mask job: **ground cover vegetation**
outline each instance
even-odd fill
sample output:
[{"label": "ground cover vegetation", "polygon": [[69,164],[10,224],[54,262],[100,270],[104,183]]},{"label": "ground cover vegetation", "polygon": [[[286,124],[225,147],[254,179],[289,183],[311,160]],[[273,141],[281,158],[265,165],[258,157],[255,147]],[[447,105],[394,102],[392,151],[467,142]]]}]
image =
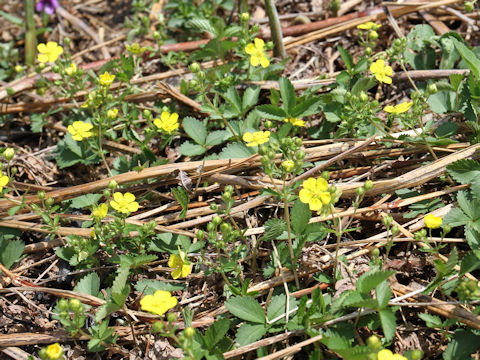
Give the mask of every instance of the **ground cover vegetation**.
[{"label": "ground cover vegetation", "polygon": [[373,360],[468,359],[479,355],[480,196],[479,161],[480,62],[479,9],[477,2],[447,0],[402,4],[361,1],[263,2],[223,0],[91,1],[24,0],[0,5],[2,28],[0,47],[0,158],[0,350],[3,356],[16,359],[152,358],[217,359],[369,359]]}]

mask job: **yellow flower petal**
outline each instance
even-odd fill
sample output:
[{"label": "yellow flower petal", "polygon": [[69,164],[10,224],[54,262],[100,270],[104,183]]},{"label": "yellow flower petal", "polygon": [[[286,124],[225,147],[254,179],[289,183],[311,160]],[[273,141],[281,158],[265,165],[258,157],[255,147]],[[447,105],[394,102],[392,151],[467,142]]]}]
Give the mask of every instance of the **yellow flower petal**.
[{"label": "yellow flower petal", "polygon": [[250,59],[250,61],[251,65],[255,67],[259,65],[259,57],[255,55],[252,55]]},{"label": "yellow flower petal", "polygon": [[264,40],[259,38],[255,38],[254,40],[255,48],[260,51],[262,51],[264,47]]},{"label": "yellow flower petal", "polygon": [[256,49],[255,50],[255,45],[252,43],[248,44],[245,48],[245,52],[249,55],[251,55],[255,53]]}]

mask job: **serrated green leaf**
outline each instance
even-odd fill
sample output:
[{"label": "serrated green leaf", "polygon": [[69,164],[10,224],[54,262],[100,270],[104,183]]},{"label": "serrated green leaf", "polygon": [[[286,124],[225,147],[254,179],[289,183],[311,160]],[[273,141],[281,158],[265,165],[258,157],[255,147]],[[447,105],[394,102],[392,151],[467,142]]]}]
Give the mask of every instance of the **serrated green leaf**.
[{"label": "serrated green leaf", "polygon": [[230,325],[230,319],[219,319],[210,326],[205,333],[204,338],[205,344],[208,349],[212,349],[225,335],[229,329]]},{"label": "serrated green leaf", "polygon": [[287,118],[287,113],[281,108],[275,105],[267,104],[265,105],[261,105],[256,107],[255,110],[262,118],[273,120],[284,121],[285,118]]},{"label": "serrated green leaf", "polygon": [[236,337],[236,341],[240,346],[244,346],[252,343],[262,338],[267,332],[267,328],[262,324],[253,324],[245,323],[240,326],[237,332]]},{"label": "serrated green leaf", "polygon": [[114,280],[111,288],[112,292],[112,298],[117,305],[122,307],[129,293],[130,289],[131,288],[127,285],[127,281],[129,274],[130,269],[127,267],[120,267],[117,271],[117,275]]},{"label": "serrated green leaf", "polygon": [[186,141],[180,146],[179,151],[182,155],[189,156],[193,156],[200,155],[206,152],[206,148],[201,145],[191,143],[190,141]]},{"label": "serrated green leaf", "polygon": [[450,255],[446,264],[445,271],[445,275],[449,275],[454,269],[458,262],[458,251],[456,247],[454,247]]},{"label": "serrated green leaf", "polygon": [[240,114],[242,113],[242,101],[239,94],[237,90],[234,86],[230,86],[225,93],[221,94],[224,99],[233,107],[235,113]]},{"label": "serrated green leaf", "polygon": [[158,256],[150,254],[143,254],[141,255],[137,255],[133,257],[129,268],[134,269],[144,265],[152,262],[158,259]]},{"label": "serrated green leaf", "polygon": [[242,112],[244,115],[247,111],[258,103],[259,94],[261,89],[259,85],[254,87],[250,87],[246,89],[243,95],[242,104]]},{"label": "serrated green leaf", "polygon": [[265,323],[265,314],[263,309],[259,303],[253,298],[249,296],[237,296],[229,299],[225,302],[225,306],[230,313],[239,318],[246,321],[263,324]]},{"label": "serrated green leaf", "polygon": [[369,272],[362,274],[358,279],[356,283],[356,287],[359,292],[365,294],[369,293],[373,289],[377,286],[383,281],[387,279],[394,274],[394,271],[369,271]]},{"label": "serrated green leaf", "polygon": [[468,48],[465,44],[459,41],[455,38],[451,37],[452,40],[455,47],[464,61],[467,63],[471,71],[475,76],[478,80],[480,76],[480,59],[476,56],[474,52]]},{"label": "serrated green leaf", "polygon": [[95,322],[99,322],[104,319],[111,314],[121,309],[121,307],[116,304],[111,302],[108,302],[98,307],[95,316]]},{"label": "serrated green leaf", "polygon": [[205,145],[210,146],[214,146],[218,145],[226,140],[230,137],[230,132],[228,131],[222,130],[218,130],[209,133],[206,139],[206,141]]},{"label": "serrated green leaf", "polygon": [[419,313],[418,315],[421,319],[425,321],[427,327],[432,328],[442,328],[443,326],[443,324],[441,318],[438,316],[432,315],[428,313]]},{"label": "serrated green leaf", "polygon": [[352,55],[351,57],[350,53],[341,46],[338,46],[337,49],[339,51],[340,55],[346,66],[349,71],[351,71],[354,65]]},{"label": "serrated green leaf", "polygon": [[207,32],[215,36],[217,36],[218,35],[216,30],[209,20],[205,19],[197,18],[198,19],[193,19],[188,21],[186,25],[191,28],[202,31],[203,32]]},{"label": "serrated green leaf", "polygon": [[97,297],[99,293],[100,289],[100,279],[97,273],[93,272],[89,274],[88,274],[79,280],[79,281],[76,285],[73,290],[81,293],[91,295]]},{"label": "serrated green leaf", "polygon": [[389,283],[386,281],[384,281],[380,283],[380,284],[376,286],[376,298],[378,302],[378,305],[380,309],[385,308],[387,307],[388,303],[389,302],[392,295],[392,294]]},{"label": "serrated green leaf", "polygon": [[236,142],[237,143],[232,143],[228,144],[225,148],[224,147],[219,155],[219,159],[225,159],[244,158],[248,157],[254,154],[254,150],[252,148],[248,148],[244,143]]},{"label": "serrated green leaf", "polygon": [[263,236],[261,237],[261,241],[272,241],[278,238],[286,229],[286,224],[284,220],[276,218],[272,218],[267,221],[264,225],[265,231]]},{"label": "serrated green leaf", "polygon": [[192,117],[187,116],[182,120],[182,125],[185,131],[197,144],[204,145],[207,135],[207,130],[205,126],[204,126],[202,122]]},{"label": "serrated green leaf", "polygon": [[303,234],[312,216],[312,212],[309,208],[308,204],[305,204],[300,201],[300,199],[297,199],[292,207],[291,212],[291,222],[292,228],[295,234],[299,235]]},{"label": "serrated green leaf", "polygon": [[279,79],[279,83],[280,91],[283,103],[283,110],[288,114],[290,114],[292,109],[296,104],[296,99],[295,90],[292,84],[288,78],[283,77]]},{"label": "serrated green leaf", "polygon": [[396,319],[395,314],[392,310],[388,309],[383,309],[379,311],[379,315],[382,328],[385,336],[385,340],[388,341],[392,340],[394,338],[396,330]]},{"label": "serrated green leaf", "polygon": [[320,111],[319,107],[321,103],[321,99],[318,97],[313,97],[308,99],[307,99],[296,105],[295,105],[291,111],[291,116],[296,118],[300,118],[313,115],[318,114]]},{"label": "serrated green leaf", "polygon": [[100,199],[103,195],[101,194],[87,194],[72,199],[70,205],[72,208],[79,209],[92,206],[97,204]]},{"label": "serrated green leaf", "polygon": [[470,251],[465,254],[461,260],[460,271],[459,277],[461,278],[464,274],[468,273],[477,269],[480,267],[480,260],[476,255],[474,252]]},{"label": "serrated green leaf", "polygon": [[188,193],[183,187],[179,186],[175,188],[171,188],[172,193],[182,208],[182,210],[180,214],[179,213],[179,218],[181,219],[185,217],[188,209],[189,199]]},{"label": "serrated green leaf", "polygon": [[285,294],[281,294],[279,295],[273,296],[267,310],[267,317],[269,321],[270,321],[284,314],[286,309],[286,298]]},{"label": "serrated green leaf", "polygon": [[471,354],[477,350],[480,339],[480,335],[476,334],[470,329],[457,329],[452,340],[450,342],[446,350],[442,354],[444,360],[461,360],[472,359]]},{"label": "serrated green leaf", "polygon": [[7,239],[0,237],[0,263],[4,265],[8,269],[21,258],[25,245],[21,240],[17,239],[12,239],[14,240]]}]

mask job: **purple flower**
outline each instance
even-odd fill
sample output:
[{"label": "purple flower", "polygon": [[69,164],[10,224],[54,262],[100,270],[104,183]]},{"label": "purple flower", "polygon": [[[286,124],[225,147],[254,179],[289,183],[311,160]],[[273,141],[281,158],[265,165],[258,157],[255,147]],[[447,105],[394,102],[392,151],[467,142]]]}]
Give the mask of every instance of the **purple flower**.
[{"label": "purple flower", "polygon": [[36,10],[37,12],[41,12],[43,11],[49,15],[51,15],[59,5],[59,4],[58,0],[40,0],[36,5]]}]

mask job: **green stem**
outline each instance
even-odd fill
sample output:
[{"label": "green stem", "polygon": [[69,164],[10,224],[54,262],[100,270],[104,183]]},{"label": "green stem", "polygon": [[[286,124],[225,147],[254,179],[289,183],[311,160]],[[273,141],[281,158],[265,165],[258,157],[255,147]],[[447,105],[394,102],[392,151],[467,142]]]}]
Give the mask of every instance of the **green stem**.
[{"label": "green stem", "polygon": [[295,283],[298,290],[300,288],[297,271],[297,263],[293,248],[292,239],[290,219],[289,211],[288,198],[288,192],[284,189],[286,189],[285,181],[284,180],[283,189],[284,193],[283,194],[283,198],[285,215],[286,227],[287,225],[288,242],[289,250],[292,263],[292,270],[294,275]]},{"label": "green stem", "polygon": [[34,62],[36,53],[36,31],[34,15],[34,8],[35,4],[34,0],[25,0],[25,21],[26,25],[25,44],[25,64],[30,67],[34,66]]},{"label": "green stem", "polygon": [[269,21],[271,32],[271,37],[274,43],[274,56],[279,57],[283,59],[287,57],[286,51],[283,42],[283,38],[279,19],[277,10],[274,3],[274,0],[265,0],[265,6]]}]

